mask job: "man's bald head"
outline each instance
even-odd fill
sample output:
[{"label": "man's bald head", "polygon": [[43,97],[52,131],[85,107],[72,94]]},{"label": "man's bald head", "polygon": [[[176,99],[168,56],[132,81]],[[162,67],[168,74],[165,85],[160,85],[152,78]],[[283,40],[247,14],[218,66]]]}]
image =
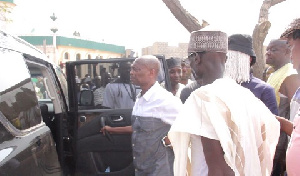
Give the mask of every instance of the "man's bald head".
[{"label": "man's bald head", "polygon": [[159,61],[155,56],[151,55],[146,55],[142,56],[136,59],[135,62],[140,64],[143,65],[149,69],[154,69],[156,73],[156,75],[158,75],[160,68],[160,63]]},{"label": "man's bald head", "polygon": [[135,60],[131,67],[130,78],[132,83],[141,87],[142,91],[142,93],[144,93],[157,81],[158,75],[160,68],[160,63],[158,59],[154,56],[150,55],[146,55],[140,57]]},{"label": "man's bald head", "polygon": [[276,40],[271,40],[266,50],[266,63],[272,66],[276,70],[277,70],[286,64],[290,62],[290,50],[287,44],[287,42],[286,40],[278,39],[274,39]]},{"label": "man's bald head", "polygon": [[287,41],[283,39],[274,39],[270,41],[270,44],[275,43],[281,47],[288,48]]}]

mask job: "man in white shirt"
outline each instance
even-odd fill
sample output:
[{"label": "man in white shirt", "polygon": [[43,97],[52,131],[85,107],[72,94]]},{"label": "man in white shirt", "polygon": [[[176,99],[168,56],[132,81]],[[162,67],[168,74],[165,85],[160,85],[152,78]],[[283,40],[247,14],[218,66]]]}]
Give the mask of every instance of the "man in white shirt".
[{"label": "man in white shirt", "polygon": [[160,68],[160,61],[154,56],[142,56],[136,59],[131,67],[130,78],[133,84],[140,86],[141,90],[137,97],[132,114],[132,127],[118,127],[114,128],[105,126],[101,131],[105,130],[112,133],[125,133],[132,132],[133,163],[134,163],[136,176],[173,176],[173,168],[174,154],[172,149],[165,144],[169,141],[165,140],[165,139],[168,132],[177,115],[178,115],[182,105],[181,101],[170,92],[161,87],[157,81],[156,82]]}]

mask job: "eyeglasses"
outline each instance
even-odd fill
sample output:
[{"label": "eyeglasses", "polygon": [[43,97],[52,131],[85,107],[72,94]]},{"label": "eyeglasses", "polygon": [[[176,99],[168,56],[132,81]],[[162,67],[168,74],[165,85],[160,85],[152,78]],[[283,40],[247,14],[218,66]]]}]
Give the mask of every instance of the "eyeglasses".
[{"label": "eyeglasses", "polygon": [[196,59],[194,58],[198,55],[200,57],[202,57],[206,52],[207,51],[202,51],[200,52],[192,52],[188,55],[188,59],[190,62],[194,59]]},{"label": "eyeglasses", "polygon": [[192,59],[198,54],[195,52],[193,52],[189,54],[188,57],[188,61],[192,61],[190,60]]}]

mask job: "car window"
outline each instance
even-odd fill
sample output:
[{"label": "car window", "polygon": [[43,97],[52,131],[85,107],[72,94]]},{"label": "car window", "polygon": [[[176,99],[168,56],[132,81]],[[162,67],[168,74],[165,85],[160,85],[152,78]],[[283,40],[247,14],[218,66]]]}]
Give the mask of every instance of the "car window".
[{"label": "car window", "polygon": [[132,62],[127,62],[126,70],[122,71],[120,68],[123,62],[115,62],[113,63],[84,64],[76,66],[76,78],[77,89],[78,103],[80,107],[85,107],[105,109],[108,108],[113,109],[128,108],[132,108],[134,102],[132,98],[136,96],[139,92],[139,87],[131,84],[125,84],[127,81],[128,83],[130,68]]},{"label": "car window", "polygon": [[41,115],[39,107],[36,93],[35,88],[31,80],[30,75],[22,55],[21,54],[6,50],[0,50],[0,56],[1,60],[0,69],[0,78],[1,82],[0,87],[0,111],[9,122],[15,127],[20,130],[25,130],[36,125],[41,123]]},{"label": "car window", "polygon": [[48,112],[54,114],[60,113],[64,107],[65,106],[60,106],[64,103],[62,99],[62,93],[58,87],[55,81],[54,75],[52,73],[51,69],[49,68],[45,65],[41,63],[35,62],[29,61],[31,60],[26,60],[27,62],[26,63],[28,67],[30,74],[32,83],[33,83],[38,100],[38,101],[40,105],[45,104],[47,104],[48,108]]},{"label": "car window", "polygon": [[[138,95],[141,90],[139,86],[130,83],[130,71],[133,60],[129,61],[122,61],[107,63],[88,64],[84,64],[76,65],[75,70],[75,78],[78,104],[80,109],[108,109],[132,109],[137,95]],[[165,82],[165,75],[162,62],[161,67],[159,75],[157,80],[160,84]]]},{"label": "car window", "polygon": [[34,86],[34,87],[38,100],[43,99],[50,99],[46,90],[44,82],[44,78],[42,74],[35,74],[31,75],[31,80]]}]

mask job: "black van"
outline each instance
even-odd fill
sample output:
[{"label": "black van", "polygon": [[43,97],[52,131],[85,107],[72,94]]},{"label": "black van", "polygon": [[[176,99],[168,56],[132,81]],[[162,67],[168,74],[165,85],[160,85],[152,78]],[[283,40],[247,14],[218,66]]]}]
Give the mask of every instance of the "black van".
[{"label": "black van", "polygon": [[[120,75],[119,69],[121,62],[133,62],[134,59],[123,58],[107,59],[89,59],[78,61],[73,61],[66,63],[66,74],[59,67],[55,65],[40,51],[33,46],[21,39],[0,31],[0,136],[0,175],[102,175],[127,176],[134,175],[134,169],[132,163],[131,134],[124,134],[104,135],[99,131],[104,124],[115,127],[131,125],[130,120],[132,109],[110,109],[102,105],[103,100],[95,97],[96,88],[102,92],[106,85],[118,79]],[[157,56],[161,62],[161,70],[158,82],[164,82],[168,89],[170,85],[164,56]]]}]

